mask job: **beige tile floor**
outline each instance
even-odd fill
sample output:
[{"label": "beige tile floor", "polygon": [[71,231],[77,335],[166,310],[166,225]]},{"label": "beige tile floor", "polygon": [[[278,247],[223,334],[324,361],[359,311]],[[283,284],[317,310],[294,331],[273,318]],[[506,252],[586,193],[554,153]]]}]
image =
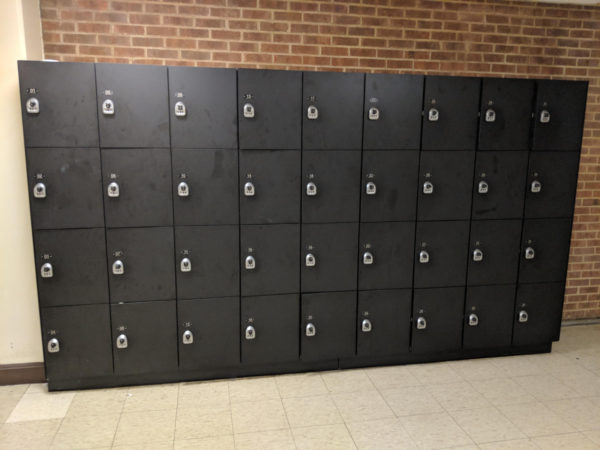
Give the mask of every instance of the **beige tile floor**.
[{"label": "beige tile floor", "polygon": [[188,449],[288,449],[400,449],[404,448],[525,449],[600,449],[600,325],[563,327],[561,340],[550,354],[302,374],[124,388],[48,393],[44,384],[0,386],[0,449]]}]

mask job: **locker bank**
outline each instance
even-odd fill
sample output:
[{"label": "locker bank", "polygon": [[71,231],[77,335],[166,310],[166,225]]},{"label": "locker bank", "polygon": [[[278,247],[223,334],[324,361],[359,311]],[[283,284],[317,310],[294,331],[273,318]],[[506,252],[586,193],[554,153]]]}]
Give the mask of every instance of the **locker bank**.
[{"label": "locker bank", "polygon": [[50,390],[163,382],[547,352],[559,336],[588,82],[378,74],[310,72],[23,61],[19,63],[22,115],[46,373]]}]

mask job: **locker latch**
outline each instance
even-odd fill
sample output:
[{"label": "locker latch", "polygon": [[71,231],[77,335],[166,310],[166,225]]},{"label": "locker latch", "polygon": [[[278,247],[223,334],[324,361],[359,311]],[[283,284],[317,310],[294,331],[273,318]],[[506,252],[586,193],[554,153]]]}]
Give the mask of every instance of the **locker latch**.
[{"label": "locker latch", "polygon": [[475,314],[473,313],[469,315],[468,322],[469,326],[477,326],[479,322],[478,316]]},{"label": "locker latch", "polygon": [[430,108],[428,112],[428,120],[432,122],[435,122],[439,120],[439,111],[435,108]]},{"label": "locker latch", "polygon": [[317,187],[315,183],[313,182],[309,182],[306,186],[306,195],[309,196],[316,196],[317,194]]},{"label": "locker latch", "polygon": [[540,113],[540,122],[543,123],[549,123],[550,121],[551,116],[549,111],[547,110],[542,110]]},{"label": "locker latch", "polygon": [[128,348],[128,339],[126,335],[124,334],[122,334],[118,336],[116,340],[116,347],[119,349],[124,349]]},{"label": "locker latch", "polygon": [[181,197],[188,197],[189,195],[189,187],[187,183],[182,181],[178,185],[178,190],[177,188],[178,196]]},{"label": "locker latch", "polygon": [[538,180],[534,180],[531,184],[531,192],[533,193],[537,193],[541,192],[542,186],[540,181]]},{"label": "locker latch", "polygon": [[52,278],[53,276],[53,268],[52,264],[47,262],[42,265],[40,270],[40,274],[42,278]]},{"label": "locker latch", "polygon": [[113,115],[115,114],[114,105],[113,101],[110,99],[105,99],[102,104],[102,111],[104,115]]},{"label": "locker latch", "polygon": [[246,257],[245,262],[245,267],[247,270],[251,270],[255,269],[256,265],[256,263],[255,258],[251,255],[250,255]]},{"label": "locker latch", "polygon": [[33,189],[33,194],[34,198],[42,199],[47,197],[47,193],[45,184],[40,182],[35,185]]},{"label": "locker latch", "polygon": [[535,250],[531,247],[527,247],[525,250],[525,259],[530,260],[534,259],[535,257]]},{"label": "locker latch", "polygon": [[192,267],[191,262],[192,261],[188,258],[186,257],[182,259],[180,263],[180,271],[183,272],[191,272]]},{"label": "locker latch", "polygon": [[255,110],[252,104],[248,103],[245,103],[243,107],[243,114],[245,118],[254,118],[255,116]]},{"label": "locker latch", "polygon": [[425,318],[421,316],[422,317],[418,317],[416,323],[416,327],[418,330],[422,330],[426,329],[427,325],[426,319]]},{"label": "locker latch", "polygon": [[366,265],[372,265],[374,262],[374,257],[372,253],[370,252],[365,252],[363,255],[363,264]]},{"label": "locker latch", "polygon": [[376,185],[373,181],[366,183],[366,185],[365,190],[367,195],[375,195],[376,193]]},{"label": "locker latch", "polygon": [[316,260],[315,256],[311,253],[308,253],[305,258],[305,263],[306,267],[312,267],[316,266]]},{"label": "locker latch", "polygon": [[483,251],[480,249],[476,248],[473,252],[473,261],[478,262],[482,261],[483,259]]},{"label": "locker latch", "polygon": [[528,321],[528,315],[527,311],[523,310],[519,311],[518,320],[520,323],[524,323]]},{"label": "locker latch", "polygon": [[37,98],[33,97],[26,100],[26,110],[28,114],[39,114],[40,110],[39,104],[39,100]]},{"label": "locker latch", "polygon": [[255,339],[256,335],[256,333],[255,328],[251,325],[249,325],[245,330],[245,339],[247,340],[251,340]]},{"label": "locker latch", "polygon": [[371,107],[370,109],[369,107],[368,116],[369,120],[375,121],[379,119],[380,113],[379,109],[375,107]]},{"label": "locker latch", "polygon": [[423,185],[423,193],[426,194],[432,194],[434,189],[434,186],[432,182],[428,181],[426,181]]},{"label": "locker latch", "polygon": [[315,105],[309,105],[307,109],[307,118],[311,120],[315,120],[318,119],[319,114],[318,109]]},{"label": "locker latch", "polygon": [[362,323],[361,324],[361,328],[362,332],[368,333],[369,332],[372,330],[372,324],[370,320],[368,319],[363,319]]},{"label": "locker latch", "polygon": [[255,195],[255,188],[252,182],[246,182],[244,186],[244,195],[247,197],[251,197]]},{"label": "locker latch", "polygon": [[194,339],[193,337],[193,333],[189,330],[185,330],[183,333],[182,338],[182,343],[185,344],[192,344]]},{"label": "locker latch", "polygon": [[429,262],[429,254],[426,250],[422,250],[419,254],[419,262],[423,264],[425,264]]},{"label": "locker latch", "polygon": [[174,106],[174,110],[175,116],[180,117],[185,117],[187,114],[186,106],[185,105],[182,101],[177,101]]},{"label": "locker latch", "polygon": [[49,353],[58,353],[60,350],[60,344],[57,338],[53,338],[49,340],[47,345],[47,349]]},{"label": "locker latch", "polygon": [[496,114],[494,110],[492,109],[487,109],[485,113],[485,121],[489,123],[491,123],[495,122],[496,118]]},{"label": "locker latch", "polygon": [[118,183],[113,181],[114,182],[109,183],[108,187],[107,188],[107,193],[108,197],[115,198],[119,197],[120,195],[120,188]]},{"label": "locker latch", "polygon": [[314,324],[312,323],[308,323],[306,326],[305,333],[307,337],[312,337],[316,335],[316,328]]},{"label": "locker latch", "polygon": [[120,275],[124,274],[124,265],[122,261],[121,260],[117,260],[113,262],[112,267],[112,273],[115,275]]},{"label": "locker latch", "polygon": [[478,183],[478,193],[481,194],[487,194],[489,189],[489,186],[487,182],[483,180]]}]

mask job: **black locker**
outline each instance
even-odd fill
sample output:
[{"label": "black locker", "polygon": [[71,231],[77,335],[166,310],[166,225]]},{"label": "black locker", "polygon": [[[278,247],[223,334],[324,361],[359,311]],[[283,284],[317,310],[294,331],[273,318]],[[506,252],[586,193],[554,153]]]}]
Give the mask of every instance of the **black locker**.
[{"label": "black locker", "polygon": [[107,229],[107,245],[110,297],[111,303],[175,299],[176,295],[175,286],[175,270],[173,229],[169,227],[154,227],[148,228]]},{"label": "black locker", "polygon": [[521,246],[519,273],[518,281],[522,283],[549,282],[565,281],[569,254],[571,229],[571,219],[566,219],[528,219],[524,221]]},{"label": "black locker", "polygon": [[302,223],[309,223],[346,222],[358,221],[359,214],[361,151],[302,151]]},{"label": "black locker", "polygon": [[238,85],[238,105],[239,149],[301,149],[301,143],[302,73],[292,71],[239,69],[237,73]]},{"label": "black locker", "polygon": [[299,294],[247,297],[241,297],[241,359],[244,364],[259,364],[297,361],[299,357],[299,338],[298,334],[299,312]]},{"label": "black locker", "polygon": [[170,143],[169,132],[169,113],[167,68],[158,66],[98,63],[96,67],[96,80],[100,145],[104,148],[132,148],[169,147]]},{"label": "black locker", "polygon": [[239,296],[239,227],[233,226],[197,226],[175,227],[175,235],[177,298],[182,299]]},{"label": "black locker", "polygon": [[75,228],[104,227],[104,214],[102,206],[102,188],[100,154],[99,149],[67,148],[44,149],[40,148],[27,148],[26,153],[26,159],[32,227],[34,230],[41,229]]},{"label": "black locker", "polygon": [[301,292],[315,292],[332,291],[355,290],[357,282],[357,264],[356,257],[357,249],[358,223],[344,223],[342,224],[311,224],[302,226],[302,250],[300,255],[301,261]]},{"label": "black locker", "polygon": [[475,174],[473,182],[473,197],[472,216],[473,220],[488,219],[500,219],[521,218],[523,214],[523,208],[525,196],[525,179],[527,171],[528,157],[528,151],[493,152],[480,152],[476,153]]},{"label": "black locker", "polygon": [[427,76],[425,80],[424,101],[424,111],[422,133],[422,150],[475,150],[477,138],[478,116],[480,92],[480,78],[433,76]]},{"label": "black locker", "polygon": [[390,149],[405,150],[416,150],[420,148],[422,108],[424,76],[420,75],[374,74],[366,74],[365,81],[363,150],[386,150]]},{"label": "black locker", "polygon": [[453,221],[449,222],[425,222],[417,223],[414,278],[414,287],[418,288],[429,287],[459,286],[464,285],[466,280],[469,227],[469,221]]},{"label": "black locker", "polygon": [[299,150],[282,151],[262,150],[240,151],[239,176],[240,220],[242,224],[279,223],[298,223],[300,219],[300,176],[301,154]]},{"label": "black locker", "polygon": [[179,354],[179,367],[183,369],[196,369],[234,366],[239,364],[240,358],[239,320],[240,306],[239,296],[219,298],[199,299],[179,301],[177,305]]},{"label": "black locker", "polygon": [[105,305],[91,305],[42,308],[41,313],[44,357],[46,372],[46,378],[51,385],[54,380],[73,380],[75,387],[86,377],[106,376],[113,374],[113,365],[111,347],[109,306]]},{"label": "black locker", "polygon": [[177,346],[177,330],[176,301],[154,301],[139,303],[117,304],[111,305],[113,349],[115,374],[124,375],[150,373],[162,373],[176,370],[178,365]]},{"label": "black locker", "polygon": [[321,361],[354,356],[355,352],[356,291],[352,292],[342,292],[302,294],[301,299],[302,320],[301,325],[301,360],[306,361]]},{"label": "black locker", "polygon": [[402,288],[412,287],[415,222],[388,222],[386,223],[361,223],[360,228],[359,261],[358,290]]},{"label": "black locker", "polygon": [[18,61],[23,128],[26,147],[98,147],[95,78],[94,64],[86,63],[51,63],[39,61]]},{"label": "black locker", "polygon": [[358,293],[357,342],[357,356],[388,356],[409,353],[411,322],[412,289],[402,289],[400,290],[389,290],[363,291]]},{"label": "black locker", "polygon": [[464,296],[466,290],[462,287],[453,287],[451,288],[423,289],[416,289],[414,293],[412,319],[412,340],[411,347],[413,353],[426,353],[456,351],[460,349],[462,341]]},{"label": "black locker", "polygon": [[56,230],[38,231],[34,233],[34,240],[38,293],[40,307],[88,304],[109,302],[106,262],[106,253],[105,232],[103,228],[89,229]]},{"label": "black locker", "polygon": [[289,225],[247,225],[241,226],[241,240],[240,244],[241,254],[241,292],[243,296],[287,293],[299,293],[299,269],[300,225],[287,224]]},{"label": "black locker", "polygon": [[377,151],[363,152],[362,171],[360,221],[365,222],[374,222],[414,220],[416,216],[419,155],[419,151]]},{"label": "black locker", "polygon": [[521,220],[488,220],[484,221],[475,221],[471,223],[467,281],[467,285],[507,284],[516,282],[518,273],[521,231]]},{"label": "black locker", "polygon": [[514,316],[513,346],[519,346],[545,344],[559,340],[565,283],[545,283],[543,284],[519,284],[517,288],[517,296]]},{"label": "black locker", "polygon": [[454,152],[421,152],[420,170],[418,186],[418,205],[417,220],[466,220],[470,219],[473,172],[475,152],[454,151]]},{"label": "black locker", "polygon": [[304,72],[302,92],[303,96],[302,113],[302,148],[317,150],[360,150],[362,145],[362,122],[364,83],[364,74],[358,73],[323,72]]},{"label": "black locker", "polygon": [[170,149],[119,149],[101,150],[104,192],[104,205],[107,227],[167,226],[173,224],[173,215],[171,185],[171,162]]},{"label": "black locker", "polygon": [[463,348],[468,349],[505,348],[511,347],[512,329],[515,295],[515,285],[491,285],[487,286],[468,287],[466,293],[465,315],[463,341]]},{"label": "black locker", "polygon": [[533,80],[498,78],[483,78],[482,83],[479,128],[479,141],[478,150],[502,151],[507,150],[527,150],[529,146],[531,122],[535,84]]},{"label": "black locker", "polygon": [[525,218],[571,217],[573,213],[577,184],[579,157],[578,153],[552,152],[532,152],[530,155],[528,173],[526,184],[525,207]]},{"label": "black locker", "polygon": [[238,200],[238,151],[234,149],[172,149],[172,172],[174,215],[174,221],[176,225],[210,225],[235,224],[239,223]]},{"label": "black locker", "polygon": [[175,148],[218,149],[237,149],[237,128],[236,71],[232,69],[188,67],[168,67],[171,146]]},{"label": "black locker", "polygon": [[535,111],[533,131],[532,150],[571,151],[579,151],[581,146],[587,94],[588,81],[548,80],[537,80],[537,93],[535,103]]}]

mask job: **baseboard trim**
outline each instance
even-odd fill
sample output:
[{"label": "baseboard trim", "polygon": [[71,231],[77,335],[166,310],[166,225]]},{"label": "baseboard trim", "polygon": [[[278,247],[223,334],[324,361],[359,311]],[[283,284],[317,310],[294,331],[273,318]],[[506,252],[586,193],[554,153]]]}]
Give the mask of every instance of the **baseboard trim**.
[{"label": "baseboard trim", "polygon": [[566,327],[576,326],[587,325],[591,325],[600,324],[600,318],[596,318],[592,319],[581,319],[563,320],[561,326]]},{"label": "baseboard trim", "polygon": [[45,370],[43,362],[37,362],[35,363],[12,364],[4,365],[0,365],[0,385],[22,384],[29,383],[40,383],[45,381]]}]

